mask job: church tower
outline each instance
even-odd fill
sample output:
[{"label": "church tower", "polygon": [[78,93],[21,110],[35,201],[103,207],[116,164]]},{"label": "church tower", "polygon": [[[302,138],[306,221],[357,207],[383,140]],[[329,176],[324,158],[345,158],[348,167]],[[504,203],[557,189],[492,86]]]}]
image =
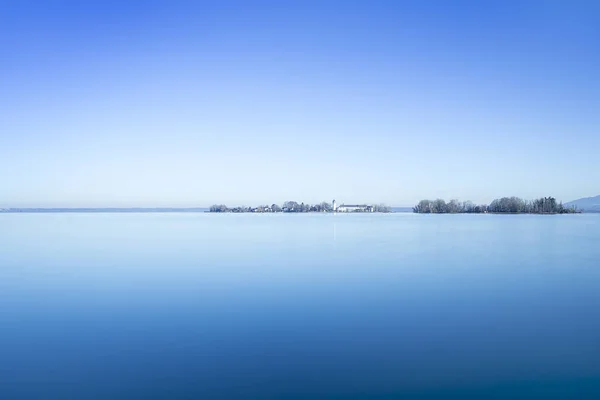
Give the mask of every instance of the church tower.
[{"label": "church tower", "polygon": [[334,213],[336,210],[337,212],[337,204],[335,198],[332,203]]}]

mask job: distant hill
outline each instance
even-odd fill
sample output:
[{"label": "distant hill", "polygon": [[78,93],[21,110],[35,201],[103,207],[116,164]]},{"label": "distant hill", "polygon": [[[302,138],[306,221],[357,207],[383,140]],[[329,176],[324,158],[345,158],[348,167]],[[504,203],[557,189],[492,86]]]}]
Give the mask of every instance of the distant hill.
[{"label": "distant hill", "polygon": [[576,208],[585,212],[600,212],[600,195],[593,197],[583,198],[566,203],[565,206],[569,207],[573,206],[578,207]]}]

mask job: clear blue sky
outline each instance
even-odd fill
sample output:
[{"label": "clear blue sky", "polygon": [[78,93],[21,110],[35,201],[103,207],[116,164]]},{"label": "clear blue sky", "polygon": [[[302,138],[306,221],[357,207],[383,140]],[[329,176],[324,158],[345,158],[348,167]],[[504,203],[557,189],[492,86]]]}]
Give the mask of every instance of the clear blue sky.
[{"label": "clear blue sky", "polygon": [[600,1],[194,1],[15,1],[0,4],[0,206],[206,206],[219,201],[231,205],[289,201],[383,202],[397,206],[411,205],[422,198],[455,198],[486,202],[503,195],[534,196],[553,195],[564,201],[600,194]]}]

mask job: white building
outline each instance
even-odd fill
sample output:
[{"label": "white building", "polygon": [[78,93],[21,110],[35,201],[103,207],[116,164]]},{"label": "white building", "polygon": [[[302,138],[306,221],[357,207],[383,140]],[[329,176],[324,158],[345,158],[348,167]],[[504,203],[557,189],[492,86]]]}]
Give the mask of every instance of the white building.
[{"label": "white building", "polygon": [[370,205],[349,205],[341,204],[338,207],[334,199],[333,206],[334,211],[339,212],[374,212],[374,207]]}]

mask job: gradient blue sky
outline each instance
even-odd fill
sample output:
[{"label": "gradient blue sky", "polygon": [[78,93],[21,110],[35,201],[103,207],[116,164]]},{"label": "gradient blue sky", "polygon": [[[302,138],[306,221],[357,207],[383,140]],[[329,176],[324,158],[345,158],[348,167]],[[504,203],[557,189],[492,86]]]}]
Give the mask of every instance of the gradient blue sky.
[{"label": "gradient blue sky", "polygon": [[206,206],[219,201],[230,205],[298,201],[384,202],[396,206],[411,205],[422,198],[456,198],[485,202],[505,194],[530,198],[551,194],[564,201],[600,193],[600,1],[213,1],[209,2],[153,1],[2,1],[0,11],[0,207],[59,206]]}]

